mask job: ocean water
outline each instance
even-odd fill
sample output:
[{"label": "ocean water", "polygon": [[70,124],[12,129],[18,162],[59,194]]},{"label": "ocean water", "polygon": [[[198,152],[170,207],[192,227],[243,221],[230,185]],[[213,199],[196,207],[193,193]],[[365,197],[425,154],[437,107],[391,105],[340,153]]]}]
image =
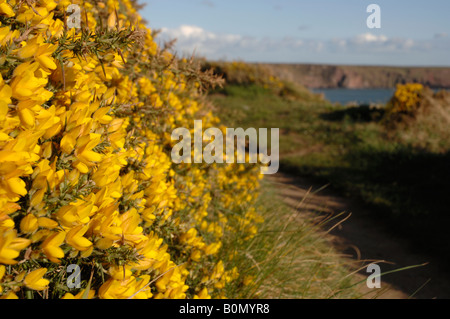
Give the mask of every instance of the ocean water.
[{"label": "ocean water", "polygon": [[352,104],[384,104],[388,102],[393,95],[396,89],[313,89],[312,91],[316,93],[323,93],[326,99],[333,103],[338,103],[343,105]]}]

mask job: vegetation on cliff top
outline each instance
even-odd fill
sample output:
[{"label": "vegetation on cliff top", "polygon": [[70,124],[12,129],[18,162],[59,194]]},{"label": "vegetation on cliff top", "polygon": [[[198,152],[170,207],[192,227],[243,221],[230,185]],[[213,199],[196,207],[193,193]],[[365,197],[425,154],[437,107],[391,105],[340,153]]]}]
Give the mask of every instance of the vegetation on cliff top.
[{"label": "vegetation on cliff top", "polygon": [[370,216],[396,233],[406,236],[418,249],[437,256],[445,256],[449,251],[446,227],[449,221],[445,199],[449,190],[450,166],[450,94],[445,91],[435,92],[419,84],[399,85],[395,94],[386,106],[372,107],[366,105],[346,107],[332,104],[327,101],[286,99],[256,84],[244,85],[229,84],[222,92],[214,91],[209,95],[217,106],[223,121],[229,125],[240,127],[279,127],[280,133],[281,171],[313,178],[347,196],[361,200],[369,206],[374,213]]}]

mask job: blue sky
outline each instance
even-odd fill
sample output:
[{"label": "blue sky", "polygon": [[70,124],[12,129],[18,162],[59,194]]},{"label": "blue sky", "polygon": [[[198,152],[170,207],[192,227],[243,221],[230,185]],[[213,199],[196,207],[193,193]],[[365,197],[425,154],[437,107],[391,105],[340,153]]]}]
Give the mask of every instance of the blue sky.
[{"label": "blue sky", "polygon": [[[176,49],[181,54],[191,54],[194,50],[198,54],[211,59],[241,60],[255,62],[310,63],[381,65],[450,66],[450,0],[430,0],[426,1],[410,0],[277,0],[140,0],[147,4],[141,13],[152,29],[161,29],[160,41],[173,38],[178,38]],[[366,11],[367,6],[374,3],[381,7],[381,29],[368,29],[366,22],[369,15]]]}]

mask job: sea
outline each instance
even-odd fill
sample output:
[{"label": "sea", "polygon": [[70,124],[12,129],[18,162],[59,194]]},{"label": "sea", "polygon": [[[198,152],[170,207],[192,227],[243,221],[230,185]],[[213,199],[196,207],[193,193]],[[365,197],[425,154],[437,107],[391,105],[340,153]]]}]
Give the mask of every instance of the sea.
[{"label": "sea", "polygon": [[320,93],[324,94],[327,100],[333,103],[338,103],[342,105],[357,104],[355,105],[370,104],[384,104],[388,102],[393,95],[396,89],[313,89],[312,91],[316,93]]}]

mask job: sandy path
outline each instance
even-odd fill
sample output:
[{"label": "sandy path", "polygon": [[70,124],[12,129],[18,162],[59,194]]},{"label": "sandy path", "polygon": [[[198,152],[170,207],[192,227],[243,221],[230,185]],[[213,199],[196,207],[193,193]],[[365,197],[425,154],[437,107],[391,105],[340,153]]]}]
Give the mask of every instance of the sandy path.
[{"label": "sandy path", "polygon": [[[381,260],[390,262],[380,264],[382,272],[409,266],[429,263],[425,266],[382,276],[382,294],[378,298],[397,299],[405,299],[414,294],[414,298],[426,299],[435,298],[443,299],[450,298],[450,280],[446,274],[446,269],[425,255],[412,252],[407,242],[403,239],[385,230],[380,223],[373,219],[363,216],[369,212],[362,204],[338,195],[330,189],[326,188],[316,193],[322,186],[306,179],[280,174],[267,177],[269,181],[275,184],[279,195],[290,206],[297,209],[300,214],[309,214],[313,212],[320,216],[345,212],[340,219],[344,219],[351,213],[350,217],[332,230],[329,235],[332,242],[339,251],[356,260]],[[381,293],[378,289],[371,290],[363,288],[364,292],[372,292],[366,296],[370,298]],[[361,280],[367,278],[368,274],[363,270],[358,275]],[[332,227],[340,220],[335,220],[327,226]],[[304,201],[299,209],[297,205],[303,200]],[[308,194],[309,189],[313,192]]]}]

